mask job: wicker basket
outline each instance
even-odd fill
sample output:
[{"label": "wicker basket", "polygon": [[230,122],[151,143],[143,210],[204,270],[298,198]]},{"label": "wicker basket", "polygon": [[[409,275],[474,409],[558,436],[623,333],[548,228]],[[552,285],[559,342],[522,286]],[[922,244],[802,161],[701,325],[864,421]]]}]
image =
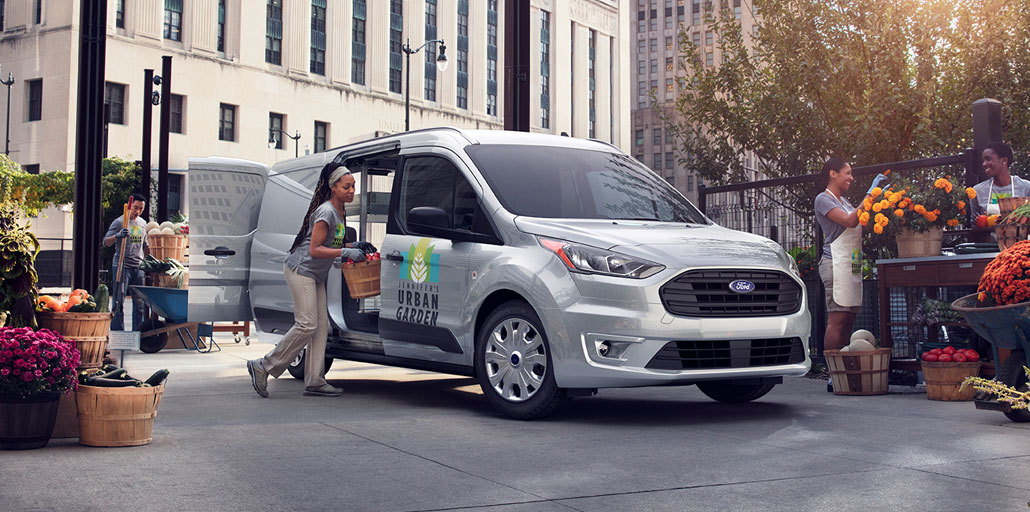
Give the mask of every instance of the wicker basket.
[{"label": "wicker basket", "polygon": [[80,385],[76,393],[79,423],[79,443],[88,446],[114,447],[121,446],[136,446],[148,444],[152,441],[152,431],[158,405],[163,394],[164,384],[154,387],[100,387]]},{"label": "wicker basket", "polygon": [[1030,201],[1030,197],[1009,197],[1007,198],[1000,198],[998,202],[1000,214],[1000,218],[1003,219],[1020,206]]},{"label": "wicker basket", "polygon": [[381,261],[377,260],[367,261],[351,264],[342,264],[343,273],[351,298],[358,299],[374,296],[380,294],[380,277]]},{"label": "wicker basket", "polygon": [[167,258],[171,258],[181,263],[184,260],[188,243],[188,235],[181,235],[156,234],[147,236],[147,244],[151,255],[160,261],[162,261]]},{"label": "wicker basket", "polygon": [[891,348],[882,348],[869,351],[856,351],[842,352],[838,350],[826,350],[824,354],[830,374],[834,392],[838,395],[858,395],[865,396],[886,394],[888,389],[887,380],[891,355]]},{"label": "wicker basket", "polygon": [[931,400],[956,401],[969,401],[973,399],[975,391],[973,387],[969,386],[960,390],[962,382],[968,377],[978,376],[981,365],[981,362],[935,362],[921,361],[922,369],[926,386],[927,398]]},{"label": "wicker basket", "polygon": [[910,258],[934,256],[940,256],[942,246],[943,232],[941,228],[935,227],[924,233],[920,233],[905,229],[896,238],[899,258]]},{"label": "wicker basket", "polygon": [[61,334],[66,339],[75,341],[76,346],[80,353],[80,369],[101,367],[106,348],[112,313],[78,313],[41,311],[36,313],[39,326]]},{"label": "wicker basket", "polygon": [[994,228],[998,245],[1000,251],[1003,251],[1020,241],[1027,240],[1030,235],[1030,224],[996,224]]},{"label": "wicker basket", "polygon": [[175,277],[162,273],[154,273],[159,287],[168,288],[179,288],[183,289],[188,288],[188,283],[189,275],[187,271],[183,275],[181,286]]}]

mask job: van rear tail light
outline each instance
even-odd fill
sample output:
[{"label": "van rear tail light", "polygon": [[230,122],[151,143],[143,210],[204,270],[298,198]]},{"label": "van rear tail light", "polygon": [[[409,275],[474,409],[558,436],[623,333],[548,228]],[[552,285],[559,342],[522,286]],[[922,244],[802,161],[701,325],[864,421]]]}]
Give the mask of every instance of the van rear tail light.
[{"label": "van rear tail light", "polygon": [[570,270],[585,273],[640,279],[649,277],[665,269],[663,265],[604,249],[563,241],[541,238],[539,240],[542,246],[553,252]]}]

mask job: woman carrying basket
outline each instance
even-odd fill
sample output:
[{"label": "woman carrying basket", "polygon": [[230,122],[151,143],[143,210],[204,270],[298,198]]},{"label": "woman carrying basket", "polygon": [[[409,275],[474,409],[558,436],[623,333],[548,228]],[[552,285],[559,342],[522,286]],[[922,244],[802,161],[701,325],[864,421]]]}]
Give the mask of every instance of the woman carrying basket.
[{"label": "woman carrying basket", "polygon": [[305,396],[341,396],[342,390],[328,384],[324,377],[324,358],[328,329],[328,320],[325,284],[334,259],[340,257],[363,262],[366,254],[378,250],[370,243],[362,241],[345,244],[346,226],[344,205],[354,200],[355,181],[349,170],[340,163],[330,163],[323,168],[305,218],[285,261],[284,274],[293,299],[295,323],[275,348],[262,358],[247,361],[247,367],[255,390],[261,397],[267,397],[267,379],[269,374],[277,378],[306,346],[305,367]]}]

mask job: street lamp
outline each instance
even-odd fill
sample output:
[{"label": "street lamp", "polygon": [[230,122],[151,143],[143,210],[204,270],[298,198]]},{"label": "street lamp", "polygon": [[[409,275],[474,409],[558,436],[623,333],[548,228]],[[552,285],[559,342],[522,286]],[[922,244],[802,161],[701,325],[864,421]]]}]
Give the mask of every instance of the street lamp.
[{"label": "street lamp", "polygon": [[8,90],[7,99],[6,119],[5,142],[5,155],[9,155],[9,140],[10,112],[10,107],[11,87],[14,82],[13,74],[9,72],[9,75],[7,80],[0,79],[0,84],[6,85]]},{"label": "street lamp", "polygon": [[283,130],[275,128],[270,128],[270,137],[268,144],[269,149],[274,149],[278,143],[275,132],[279,132],[291,139],[295,141],[295,157],[299,156],[299,141],[301,134],[296,130],[295,135],[291,135]]},{"label": "street lamp", "polygon": [[448,64],[446,53],[446,46],[444,40],[440,39],[427,41],[422,45],[416,49],[412,50],[410,46],[410,37],[402,48],[402,50],[406,55],[406,61],[405,65],[406,69],[405,100],[405,131],[408,131],[410,127],[410,56],[417,53],[426,46],[431,43],[440,43],[440,53],[437,58],[436,62],[441,72],[446,71]]}]

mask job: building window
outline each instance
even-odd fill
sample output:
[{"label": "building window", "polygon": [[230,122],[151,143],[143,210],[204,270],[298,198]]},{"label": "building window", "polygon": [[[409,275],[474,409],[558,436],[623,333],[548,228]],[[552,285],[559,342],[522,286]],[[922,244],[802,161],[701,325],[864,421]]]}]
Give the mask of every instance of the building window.
[{"label": "building window", "polygon": [[312,0],[311,17],[311,43],[309,71],[314,74],[325,75],[326,35],[326,10],[327,0]]},{"label": "building window", "polygon": [[712,31],[708,31],[705,35],[705,45],[708,46],[712,46],[713,44],[713,33]]},{"label": "building window", "polygon": [[497,45],[498,15],[497,8],[498,4],[497,0],[488,0],[487,17],[487,115],[497,116]]},{"label": "building window", "polygon": [[696,26],[701,24],[700,3],[700,0],[693,0],[692,5],[692,25]]},{"label": "building window", "polygon": [[649,40],[650,53],[656,53],[658,48],[657,41],[657,39],[653,38]]},{"label": "building window", "polygon": [[183,12],[183,0],[165,0],[164,21],[164,29],[163,38],[176,41],[181,41],[182,14]]},{"label": "building window", "polygon": [[669,145],[673,144],[673,136],[674,130],[669,129],[665,129],[665,142],[668,146]]},{"label": "building window", "polygon": [[115,22],[116,28],[120,28],[124,29],[125,27],[124,13],[125,9],[125,0],[116,0],[115,13]]},{"label": "building window", "polygon": [[[436,65],[437,51],[436,43],[427,45],[425,49],[424,98],[428,101],[436,101],[436,90],[437,72]],[[437,33],[437,0],[425,0],[425,14],[424,35],[425,41],[435,40]]]},{"label": "building window", "polygon": [[468,27],[469,21],[468,14],[469,0],[458,0],[458,21],[457,25],[458,29],[457,56],[457,107],[463,109],[468,109]]},{"label": "building window", "polygon": [[22,170],[26,173],[31,174],[39,174],[40,170],[40,164],[30,164],[22,166]]},{"label": "building window", "polygon": [[541,109],[541,127],[545,129],[549,129],[550,111],[550,75],[549,71],[550,49],[550,13],[541,9],[541,29],[540,33],[541,53],[541,77],[540,81],[541,91],[540,101]]},{"label": "building window", "polygon": [[28,81],[28,121],[36,121],[41,120],[42,104],[43,80],[40,79]]},{"label": "building window", "polygon": [[742,19],[742,15],[741,0],[733,0],[733,9],[735,18],[738,20]]},{"label": "building window", "polygon": [[596,96],[595,92],[596,88],[595,80],[596,74],[596,48],[597,32],[590,29],[588,37],[588,119],[589,123],[588,128],[588,138],[596,138]]},{"label": "building window", "polygon": [[282,45],[282,0],[267,0],[266,9],[266,37],[265,60],[269,64],[281,65]]},{"label": "building window", "polygon": [[636,129],[634,133],[635,139],[635,145],[640,146],[644,145],[644,130],[640,129]]},{"label": "building window", "polygon": [[673,48],[673,37],[669,36],[665,37],[665,49],[670,52]]},{"label": "building window", "polygon": [[662,130],[659,126],[659,128],[653,128],[653,132],[652,145],[660,146],[662,142]]},{"label": "building window", "polygon": [[682,4],[677,7],[677,16],[678,22],[682,24],[685,20],[685,8]]},{"label": "building window", "polygon": [[6,1],[4,0],[0,0],[0,31],[4,31],[4,25],[5,13]]},{"label": "building window", "polygon": [[668,170],[674,170],[675,165],[674,161],[674,157],[672,152],[665,152],[665,168]]},{"label": "building window", "polygon": [[[667,93],[671,93],[674,92],[674,82],[673,78],[667,78],[666,81],[666,89]],[[670,98],[673,95],[669,94]]]},{"label": "building window", "polygon": [[125,86],[122,84],[107,82],[105,84],[105,103],[108,107],[108,122],[112,124],[125,124],[124,116],[125,90]]},{"label": "building window", "polygon": [[656,58],[652,58],[651,60],[650,58],[650,69],[651,73],[657,73],[658,69],[658,62]]},{"label": "building window", "polygon": [[692,175],[688,175],[687,180],[687,188],[688,192],[692,192],[694,189],[694,176]]},{"label": "building window", "polygon": [[714,65],[714,56],[712,52],[707,52],[706,55],[706,66],[711,67]]},{"label": "building window", "polygon": [[643,75],[647,73],[647,61],[644,59],[638,59],[638,74]]},{"label": "building window", "polygon": [[42,23],[42,6],[43,0],[35,0],[35,24],[38,25]]},{"label": "building window", "polygon": [[327,149],[328,131],[328,123],[324,122],[315,121],[314,128],[314,152],[317,153],[323,152]]},{"label": "building window", "polygon": [[402,49],[403,9],[403,0],[390,0],[390,51],[389,74],[389,88],[391,92],[398,93],[402,93],[402,62],[403,58]]},{"label": "building window", "polygon": [[674,69],[674,59],[671,57],[667,57],[666,60],[665,67],[666,71],[673,71]]},{"label": "building window", "polygon": [[285,146],[283,133],[284,129],[284,118],[283,114],[269,112],[269,141],[275,140],[274,148],[282,150]]},{"label": "building window", "polygon": [[183,126],[184,98],[183,95],[171,94],[169,99],[170,117],[170,127],[169,129],[171,133],[184,133]]},{"label": "building window", "polygon": [[647,41],[643,39],[639,39],[641,40],[638,40],[638,54],[642,54],[646,53],[647,45]]},{"label": "building window", "polygon": [[698,48],[700,47],[700,43],[701,41],[699,32],[694,32],[692,36],[692,41],[695,47]]},{"label": "building window", "polygon": [[653,153],[653,163],[652,170],[658,171],[662,169],[662,153]]},{"label": "building window", "polygon": [[235,141],[236,139],[235,129],[236,125],[236,106],[222,103],[220,107],[219,136],[219,140],[228,141]]},{"label": "building window", "polygon": [[219,0],[218,6],[217,51],[224,53],[225,49],[226,21],[226,0]]},{"label": "building window", "polygon": [[366,20],[366,0],[353,0],[352,35],[352,73],[351,80],[354,84],[365,85]]}]

